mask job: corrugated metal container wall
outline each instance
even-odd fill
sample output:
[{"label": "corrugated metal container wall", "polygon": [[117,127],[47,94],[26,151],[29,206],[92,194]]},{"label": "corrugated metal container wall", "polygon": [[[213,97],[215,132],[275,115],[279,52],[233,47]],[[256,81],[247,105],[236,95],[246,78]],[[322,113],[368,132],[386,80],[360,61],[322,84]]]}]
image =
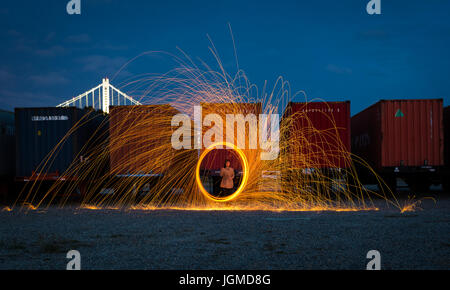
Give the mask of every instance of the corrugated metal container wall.
[{"label": "corrugated metal container wall", "polygon": [[373,167],[378,169],[381,168],[381,143],[382,139],[381,128],[381,116],[380,107],[377,103],[367,108],[361,112],[355,115],[351,119],[351,127],[352,145],[351,149],[352,153],[362,158],[366,161]]},{"label": "corrugated metal container wall", "polygon": [[442,99],[428,99],[426,100],[383,100],[356,115],[352,119],[352,130],[354,153],[362,157],[378,168],[384,167],[411,166],[415,167],[422,166],[443,166],[443,114]]},{"label": "corrugated metal container wall", "polygon": [[173,116],[180,112],[170,105],[141,105],[139,106],[110,106],[110,143],[109,147],[110,155],[110,171],[112,175],[137,174],[161,174],[169,167],[174,150],[171,143],[171,137],[173,130],[171,126],[171,121]]},{"label": "corrugated metal container wall", "polygon": [[14,170],[15,164],[14,165],[15,147],[15,142],[14,117],[14,113],[8,111],[0,110],[0,179],[11,179],[15,174]]},{"label": "corrugated metal container wall", "polygon": [[450,167],[450,106],[448,106],[444,108],[443,114],[444,140],[444,164],[448,167]]},{"label": "corrugated metal container wall", "polygon": [[[205,116],[209,114],[217,114],[223,119],[223,141],[227,141],[226,130],[226,114],[241,114],[245,117],[249,114],[254,114],[258,120],[262,110],[262,103],[202,103],[202,120],[204,120]],[[231,166],[233,168],[237,171],[242,171],[241,163],[237,154],[232,149],[220,149],[209,152],[204,158],[200,168],[203,170],[219,171],[224,165],[225,160],[230,160]],[[248,149],[249,139],[250,135],[248,132],[248,124],[247,122],[245,137],[246,143],[246,147],[243,151],[247,158],[251,168],[253,162],[259,158],[259,149]],[[203,131],[202,134],[202,139],[206,131],[211,127],[202,126]],[[235,126],[235,140],[234,144],[236,144],[237,134]],[[203,141],[202,143],[204,147]]]},{"label": "corrugated metal container wall", "polygon": [[292,167],[297,169],[310,167],[319,168],[345,168],[350,166],[349,158],[350,146],[350,101],[344,102],[312,102],[302,103],[290,102],[286,108],[283,116],[284,122],[290,127],[287,131],[289,161]]},{"label": "corrugated metal container wall", "polygon": [[[16,177],[28,177],[48,158],[48,154],[53,150],[74,126],[82,125],[73,131],[59,148],[57,154],[52,162],[42,169],[42,173],[51,174],[55,173],[62,174],[80,154],[83,147],[93,135],[95,131],[104,119],[102,114],[88,109],[84,110],[73,107],[49,107],[45,108],[15,108],[16,140]],[[83,118],[88,113],[90,114]]]}]

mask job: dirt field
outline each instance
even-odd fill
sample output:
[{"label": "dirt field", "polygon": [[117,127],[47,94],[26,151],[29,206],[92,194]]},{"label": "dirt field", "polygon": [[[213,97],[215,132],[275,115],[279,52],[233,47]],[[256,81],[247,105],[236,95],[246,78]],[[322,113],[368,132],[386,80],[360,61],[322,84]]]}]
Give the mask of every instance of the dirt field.
[{"label": "dirt field", "polygon": [[280,212],[181,211],[170,210],[148,211],[81,210],[74,207],[62,209],[52,208],[44,212],[39,211],[19,212],[15,210],[10,212],[0,211],[0,269],[66,269],[66,252],[74,248],[81,253],[81,269],[365,269],[367,262],[366,253],[373,248],[381,253],[381,269],[450,269],[450,198],[441,198],[435,203],[430,200],[423,200],[422,210],[400,214],[398,209],[382,208],[378,211],[364,212]]}]

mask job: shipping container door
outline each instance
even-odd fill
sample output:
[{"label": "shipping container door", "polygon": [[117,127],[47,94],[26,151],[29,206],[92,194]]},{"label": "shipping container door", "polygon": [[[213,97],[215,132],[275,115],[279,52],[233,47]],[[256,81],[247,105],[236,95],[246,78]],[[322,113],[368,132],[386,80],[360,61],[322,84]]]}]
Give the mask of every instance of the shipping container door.
[{"label": "shipping container door", "polygon": [[443,165],[443,148],[442,144],[443,140],[442,121],[442,100],[392,100],[381,102],[382,116],[382,167],[409,166],[439,166]]},{"label": "shipping container door", "polygon": [[318,168],[343,168],[349,166],[350,136],[350,102],[312,102],[308,103],[290,103],[290,116],[294,119],[292,123],[292,129],[290,133],[291,138],[290,143],[291,160],[293,168],[305,168],[309,167]]},{"label": "shipping container door", "polygon": [[[41,173],[53,173],[57,172],[62,173],[69,167],[73,160],[73,134],[64,139],[77,120],[73,120],[75,115],[74,108],[31,108],[29,109],[18,109],[16,115],[17,134],[16,171],[17,176],[23,177],[32,175],[32,171],[36,171],[39,166]],[[49,159],[51,153],[58,144],[59,146]]]}]

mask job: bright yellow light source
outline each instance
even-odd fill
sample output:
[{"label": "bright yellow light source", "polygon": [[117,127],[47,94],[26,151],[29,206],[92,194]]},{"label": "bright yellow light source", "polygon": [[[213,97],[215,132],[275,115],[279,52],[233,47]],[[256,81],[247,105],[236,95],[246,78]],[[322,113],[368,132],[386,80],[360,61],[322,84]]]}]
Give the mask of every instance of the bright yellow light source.
[{"label": "bright yellow light source", "polygon": [[[231,200],[237,197],[243,190],[247,182],[248,178],[248,162],[246,157],[243,151],[233,144],[226,142],[219,142],[211,145],[203,151],[198,160],[196,168],[196,181],[199,188],[203,195],[204,195],[209,199],[218,202],[226,202]],[[238,155],[241,160],[243,170],[243,174],[241,182],[239,186],[236,191],[232,194],[228,196],[224,197],[217,197],[210,194],[204,187],[201,180],[200,175],[200,166],[202,161],[207,154],[218,146],[222,145],[232,149],[233,149]]]}]

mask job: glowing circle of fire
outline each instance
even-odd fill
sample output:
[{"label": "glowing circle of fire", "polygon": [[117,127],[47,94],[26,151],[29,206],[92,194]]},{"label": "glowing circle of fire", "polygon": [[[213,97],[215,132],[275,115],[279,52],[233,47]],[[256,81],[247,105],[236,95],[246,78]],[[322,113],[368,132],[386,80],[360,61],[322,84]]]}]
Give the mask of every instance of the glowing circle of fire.
[{"label": "glowing circle of fire", "polygon": [[[248,161],[243,151],[233,144],[226,142],[219,142],[211,145],[203,151],[198,160],[196,168],[196,180],[198,187],[204,196],[211,200],[218,202],[226,202],[231,200],[237,197],[244,189],[248,179]],[[204,187],[201,180],[200,175],[200,169],[201,163],[204,158],[209,152],[221,145],[232,149],[236,152],[240,159],[242,164],[243,174],[241,182],[239,186],[236,191],[232,194],[228,196],[224,197],[217,197],[210,194]]]}]

